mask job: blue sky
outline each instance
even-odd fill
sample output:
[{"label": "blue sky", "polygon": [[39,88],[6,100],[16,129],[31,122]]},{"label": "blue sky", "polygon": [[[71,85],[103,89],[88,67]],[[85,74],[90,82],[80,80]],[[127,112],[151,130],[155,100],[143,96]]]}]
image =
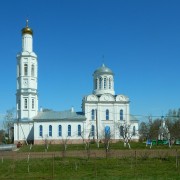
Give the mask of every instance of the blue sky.
[{"label": "blue sky", "polygon": [[81,107],[82,97],[91,93],[93,88],[92,74],[103,63],[111,69],[112,69],[115,75],[115,90],[116,94],[124,94],[130,97],[131,102],[130,106],[131,114],[149,116],[147,115],[159,116],[166,114],[169,109],[176,109],[180,107],[180,82],[179,78],[180,58],[180,1],[154,0],[66,0],[36,0],[24,1],[20,0],[14,1],[2,0],[0,3],[0,21],[1,25],[0,34],[1,69],[0,73],[1,81],[0,106],[0,115],[5,114],[6,110],[15,107],[16,79],[16,55],[21,49],[21,30],[25,25],[27,17],[29,20],[29,25],[34,31],[34,51],[38,56],[38,77],[39,106],[56,110],[65,110],[74,106],[76,111],[81,111]]}]

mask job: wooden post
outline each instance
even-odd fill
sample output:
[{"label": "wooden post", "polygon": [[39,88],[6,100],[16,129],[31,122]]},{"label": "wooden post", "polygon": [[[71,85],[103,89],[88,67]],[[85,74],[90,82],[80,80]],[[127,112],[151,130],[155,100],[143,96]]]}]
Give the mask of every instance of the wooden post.
[{"label": "wooden post", "polygon": [[54,179],[54,156],[56,155],[52,154],[52,179]]}]

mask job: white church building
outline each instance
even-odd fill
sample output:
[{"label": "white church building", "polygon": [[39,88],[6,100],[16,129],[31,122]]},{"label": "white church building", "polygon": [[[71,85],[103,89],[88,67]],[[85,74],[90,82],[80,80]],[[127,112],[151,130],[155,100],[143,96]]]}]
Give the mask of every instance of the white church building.
[{"label": "white church building", "polygon": [[113,141],[118,141],[123,139],[123,130],[124,124],[128,124],[131,139],[136,141],[139,139],[138,132],[138,120],[134,117],[130,115],[130,101],[128,97],[121,94],[115,96],[114,85],[114,72],[103,64],[101,67],[94,71],[93,78],[93,93],[82,98],[82,112],[75,112],[73,108],[66,111],[54,111],[42,108],[38,111],[38,60],[36,55],[33,50],[33,33],[32,29],[28,27],[28,20],[26,26],[26,27],[22,29],[22,51],[17,54],[17,87],[16,96],[17,118],[14,124],[14,143],[22,142],[32,142],[35,144],[42,144],[46,139],[52,143],[59,143],[67,138],[69,143],[82,143],[83,139],[99,141],[104,138],[104,133],[110,134]]}]

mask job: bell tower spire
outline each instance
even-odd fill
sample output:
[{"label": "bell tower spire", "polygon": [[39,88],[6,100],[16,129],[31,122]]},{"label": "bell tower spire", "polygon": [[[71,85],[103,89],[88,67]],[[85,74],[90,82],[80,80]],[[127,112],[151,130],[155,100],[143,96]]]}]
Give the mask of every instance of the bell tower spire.
[{"label": "bell tower spire", "polygon": [[37,116],[38,108],[38,97],[37,90],[38,68],[37,70],[38,65],[37,56],[33,51],[33,31],[28,25],[28,20],[26,20],[26,27],[23,28],[21,32],[22,32],[22,50],[21,52],[17,54],[17,89],[16,94],[17,114],[17,119],[20,120],[32,120],[32,119],[36,114]]},{"label": "bell tower spire", "polygon": [[32,38],[33,34],[33,30],[32,29],[28,27],[28,22],[29,22],[27,18],[26,23],[26,28],[25,26],[22,30],[22,51],[33,52],[33,36]]}]

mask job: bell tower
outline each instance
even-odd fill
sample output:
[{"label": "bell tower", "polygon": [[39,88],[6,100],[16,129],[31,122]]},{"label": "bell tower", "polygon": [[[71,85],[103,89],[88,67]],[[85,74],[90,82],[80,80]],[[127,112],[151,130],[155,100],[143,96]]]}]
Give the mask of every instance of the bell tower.
[{"label": "bell tower", "polygon": [[38,67],[37,56],[33,51],[33,31],[28,25],[28,20],[26,21],[26,25],[27,26],[22,29],[22,48],[21,52],[17,54],[17,84],[16,99],[17,115],[17,119],[20,120],[32,120],[33,117],[37,115],[38,109],[38,98],[37,87]]}]

